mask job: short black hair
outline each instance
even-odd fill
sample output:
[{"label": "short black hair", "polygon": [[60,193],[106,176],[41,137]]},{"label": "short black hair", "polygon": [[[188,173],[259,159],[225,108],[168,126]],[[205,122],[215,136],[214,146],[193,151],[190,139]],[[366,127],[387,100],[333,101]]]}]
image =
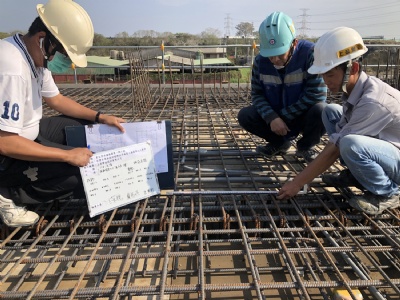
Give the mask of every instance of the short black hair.
[{"label": "short black hair", "polygon": [[52,41],[57,41],[57,40],[54,36],[49,30],[43,22],[39,16],[32,22],[28,30],[28,35],[32,36],[39,32],[45,32],[47,37]]},{"label": "short black hair", "polygon": [[43,31],[47,33],[49,31],[46,26],[43,22],[39,16],[32,22],[32,23],[29,28],[28,33],[28,34],[32,36],[33,35],[39,32],[41,32]]},{"label": "short black hair", "polygon": [[[354,62],[358,62],[359,66],[359,74],[362,70],[362,63],[363,57],[361,56],[359,57],[358,57],[352,60]],[[349,62],[350,61],[347,61],[337,66],[337,68],[341,68],[344,72],[346,72],[347,66]]]},{"label": "short black hair", "polygon": [[[40,17],[38,16],[32,23],[28,30],[28,36],[32,36],[40,32],[44,32],[46,33],[46,37],[44,39],[44,47],[46,54],[49,50],[49,48],[51,44],[56,45],[61,45],[56,38],[49,30],[44,23]],[[47,55],[49,56],[54,55],[57,48],[57,47],[53,49],[54,53],[48,53]]]}]

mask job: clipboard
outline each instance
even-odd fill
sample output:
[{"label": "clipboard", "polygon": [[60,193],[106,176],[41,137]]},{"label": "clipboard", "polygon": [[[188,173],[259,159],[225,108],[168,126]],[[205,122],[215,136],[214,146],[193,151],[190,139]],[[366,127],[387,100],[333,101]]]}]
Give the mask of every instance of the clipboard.
[{"label": "clipboard", "polygon": [[[174,178],[173,151],[172,146],[172,128],[170,120],[165,120],[165,125],[167,144],[167,152],[168,168],[168,172],[160,173],[157,174],[160,189],[175,189]],[[68,146],[77,147],[87,147],[87,143],[85,129],[84,124],[79,126],[69,126],[65,127],[66,141]]]}]

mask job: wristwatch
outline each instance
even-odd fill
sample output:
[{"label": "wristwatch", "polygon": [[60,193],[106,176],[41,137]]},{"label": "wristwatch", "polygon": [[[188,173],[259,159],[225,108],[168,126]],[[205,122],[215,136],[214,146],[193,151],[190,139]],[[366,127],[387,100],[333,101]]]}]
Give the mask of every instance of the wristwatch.
[{"label": "wristwatch", "polygon": [[95,117],[95,123],[100,123],[99,120],[100,113],[101,114],[103,113],[100,111],[98,111]]}]

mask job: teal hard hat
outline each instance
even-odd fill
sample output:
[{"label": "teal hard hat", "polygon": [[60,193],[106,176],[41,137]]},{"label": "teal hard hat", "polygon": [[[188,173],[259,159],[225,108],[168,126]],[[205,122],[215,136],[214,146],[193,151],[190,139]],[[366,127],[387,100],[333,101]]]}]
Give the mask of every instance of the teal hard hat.
[{"label": "teal hard hat", "polygon": [[273,12],[262,22],[259,29],[260,43],[260,54],[265,57],[277,56],[285,53],[289,50],[292,43],[295,38],[295,29],[294,24],[291,18],[285,14],[281,12]]}]

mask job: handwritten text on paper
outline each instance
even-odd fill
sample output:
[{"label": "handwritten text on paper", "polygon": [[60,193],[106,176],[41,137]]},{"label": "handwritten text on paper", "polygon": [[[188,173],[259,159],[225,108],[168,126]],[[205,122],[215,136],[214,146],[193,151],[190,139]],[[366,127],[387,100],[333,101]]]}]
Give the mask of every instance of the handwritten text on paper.
[{"label": "handwritten text on paper", "polygon": [[96,153],[91,158],[90,162],[87,166],[79,168],[81,173],[89,209],[89,213],[91,217],[160,193],[150,142],[144,142],[110,150]]}]

